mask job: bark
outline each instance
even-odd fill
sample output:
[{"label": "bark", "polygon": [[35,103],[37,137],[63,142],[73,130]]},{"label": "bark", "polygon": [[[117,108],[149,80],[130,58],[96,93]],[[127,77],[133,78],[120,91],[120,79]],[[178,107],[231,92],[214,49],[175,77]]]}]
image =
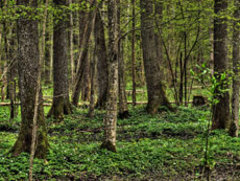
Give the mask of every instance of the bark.
[{"label": "bark", "polygon": [[118,36],[117,29],[118,31],[117,22],[117,11],[118,9],[116,0],[108,0],[108,13],[109,41],[109,59],[108,63],[109,63],[108,85],[108,92],[106,110],[106,114],[104,120],[104,139],[101,148],[105,148],[111,151],[116,152],[116,133],[117,125],[116,127],[117,121],[117,113],[118,83]]},{"label": "bark", "polygon": [[221,94],[219,89],[227,89],[228,87],[227,83],[221,82],[220,78],[222,73],[226,72],[228,67],[227,48],[226,37],[227,39],[227,28],[226,19],[224,18],[219,17],[219,12],[224,12],[227,8],[227,0],[215,0],[214,10],[217,15],[214,20],[214,73],[216,78],[221,84],[216,88],[215,93],[215,99],[218,99],[219,101],[217,104],[213,105],[213,116],[212,129],[225,129],[229,127],[230,114],[229,101],[229,92],[222,93]]},{"label": "bark", "polygon": [[141,18],[141,30],[142,42],[143,54],[145,73],[147,85],[148,97],[148,101],[147,110],[150,114],[154,114],[158,112],[158,109],[160,105],[162,105],[166,106],[170,109],[173,109],[172,108],[166,96],[163,83],[162,82],[160,70],[160,66],[159,61],[157,55],[157,50],[155,39],[155,33],[154,28],[152,25],[154,24],[154,20],[150,17],[153,13],[153,0],[142,0],[141,3],[141,11],[142,9]]},{"label": "bark", "polygon": [[10,103],[11,103],[10,110],[10,119],[13,119],[17,113],[17,108],[14,104],[16,97],[16,81],[15,79],[17,75],[17,62],[14,56],[15,50],[15,33],[13,32],[10,33],[10,38],[8,46],[9,46],[8,51],[8,66],[9,64],[8,71],[8,87]]},{"label": "bark", "polygon": [[96,67],[96,44],[95,46],[92,59],[91,60],[91,88],[90,103],[88,115],[91,119],[92,118],[94,117],[95,101],[95,83]]},{"label": "bark", "polygon": [[[70,44],[70,57],[71,73],[71,87],[72,87],[74,80],[75,73],[74,68],[75,70],[74,61],[74,34],[73,27],[74,29],[73,16],[73,12],[70,12],[70,28],[69,26],[70,38],[69,42]],[[72,0],[69,0],[69,5],[70,7],[73,2]]]},{"label": "bark", "polygon": [[239,123],[239,101],[240,81],[239,71],[240,67],[240,48],[239,44],[240,40],[240,25],[239,27],[240,20],[239,22],[240,16],[240,0],[235,0],[235,8],[234,17],[239,21],[235,21],[234,24],[233,29],[234,27],[233,34],[233,55],[232,59],[233,63],[233,70],[235,77],[234,76],[233,81],[232,104],[232,118],[231,123],[230,132],[229,132],[231,136],[238,137]]},{"label": "bark", "polygon": [[132,34],[132,102],[134,107],[136,104],[136,65],[135,48],[135,39],[136,41],[135,32],[135,23],[136,25],[135,18],[136,20],[135,15],[135,0],[132,0],[132,28],[133,29]]},{"label": "bark", "polygon": [[48,9],[48,0],[46,0],[45,4],[44,15],[42,30],[42,36],[41,34],[42,40],[39,52],[40,52],[39,61],[39,67],[37,77],[37,85],[35,98],[34,109],[33,124],[32,135],[31,146],[31,150],[29,164],[29,181],[32,181],[33,177],[33,167],[35,151],[35,143],[37,139],[37,132],[38,128],[37,126],[38,110],[40,102],[38,101],[42,101],[39,98],[40,93],[41,89],[41,77],[42,69],[44,61],[44,50],[45,46],[46,30],[46,25]]},{"label": "bark", "polygon": [[97,66],[97,73],[98,91],[98,95],[97,108],[105,108],[107,96],[108,82],[108,78],[107,59],[107,51],[105,41],[105,35],[103,22],[100,15],[99,9],[98,8],[96,15],[94,33],[94,37],[96,46]]},{"label": "bark", "polygon": [[[118,45],[118,84],[119,90],[118,88],[119,96],[119,118],[122,119],[128,118],[129,116],[127,101],[126,90],[125,74],[124,57],[124,49],[122,40],[119,40]],[[120,15],[121,17],[120,10],[120,6],[118,6],[117,19],[117,31],[120,32]],[[117,0],[117,4],[120,4],[120,0]]]},{"label": "bark", "polygon": [[125,70],[124,62],[123,45],[120,49],[121,44],[122,44],[120,40],[119,45],[119,50],[118,48],[119,56],[118,64],[119,87],[119,112],[118,114],[120,119],[125,119],[129,117],[130,115],[128,109],[127,101],[126,90],[125,74],[124,70]]},{"label": "bark", "polygon": [[[54,84],[53,99],[53,104],[51,109],[48,115],[49,116],[53,115],[55,119],[59,119],[59,120],[63,119],[64,114],[70,114],[71,112],[71,105],[69,99],[69,93],[68,72],[68,61],[67,50],[68,52],[67,45],[67,24],[66,20],[62,20],[55,24],[54,26],[53,53],[53,80]],[[55,0],[53,1],[56,6],[56,7],[60,8],[60,6],[66,6],[68,1],[64,0]]]},{"label": "bark", "polygon": [[45,52],[44,50],[45,54],[45,67],[44,76],[45,84],[47,85],[51,83],[51,75],[50,71],[51,67],[51,47],[52,49],[51,42],[51,34],[50,30],[47,30],[46,33],[46,41]]},{"label": "bark", "polygon": [[73,92],[72,99],[72,104],[77,107],[79,99],[80,96],[81,84],[84,73],[84,67],[86,67],[87,62],[87,58],[89,46],[90,37],[92,30],[93,24],[95,17],[96,10],[92,10],[91,6],[92,8],[95,4],[96,6],[96,0],[93,0],[90,8],[91,10],[88,15],[87,20],[86,26],[85,26],[82,39],[81,40],[80,47],[81,45],[79,57],[76,69],[76,74],[74,82]]},{"label": "bark", "polygon": [[[38,71],[40,71],[39,63],[38,34],[38,24],[36,20],[26,19],[22,18],[18,20],[18,28],[19,60],[18,66],[19,76],[20,99],[21,103],[21,115],[22,119],[20,131],[17,140],[14,145],[11,151],[16,156],[23,152],[30,152],[31,150],[30,146],[31,146],[32,137],[33,121],[35,101],[35,97],[37,93],[37,87]],[[37,121],[37,127],[38,127],[36,140],[35,145],[35,157],[41,158],[45,158],[49,147],[47,137],[47,131],[44,116],[42,94],[40,91],[39,96],[39,101]],[[27,6],[29,1],[23,0],[19,0],[17,4]],[[36,8],[37,3],[33,2],[33,3]]]},{"label": "bark", "polygon": [[[161,79],[164,80],[164,62],[163,57],[162,42],[161,37],[159,33],[161,33],[162,32],[161,27],[157,27],[160,29],[157,31],[155,31],[155,40],[156,52],[160,66],[160,71]],[[163,5],[162,2],[155,1],[154,4],[155,2],[155,10],[154,14],[156,18],[155,17],[156,21],[161,22],[162,20]],[[158,24],[160,23],[155,23]]]},{"label": "bark", "polygon": [[82,93],[81,95],[82,101],[89,101],[90,99],[90,91],[91,87],[90,89],[91,84],[90,71],[90,66],[91,62],[89,56],[89,55],[87,56],[85,61],[86,61],[85,67],[81,67],[83,68],[83,78],[81,83]]}]

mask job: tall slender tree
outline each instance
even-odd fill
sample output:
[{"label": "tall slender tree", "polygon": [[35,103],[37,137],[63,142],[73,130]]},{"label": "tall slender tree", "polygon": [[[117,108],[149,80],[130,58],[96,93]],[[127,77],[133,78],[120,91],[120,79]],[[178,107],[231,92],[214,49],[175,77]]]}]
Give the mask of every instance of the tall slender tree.
[{"label": "tall slender tree", "polygon": [[[38,44],[39,46],[38,33],[38,20],[30,19],[27,15],[19,18],[17,23],[18,27],[18,40],[19,50],[18,63],[20,96],[21,106],[21,115],[22,119],[20,131],[17,140],[14,145],[12,149],[13,155],[18,155],[22,152],[31,152],[31,147],[32,135],[34,110],[35,104],[35,98],[37,93],[38,87],[38,72],[40,71],[39,58],[39,51]],[[48,150],[48,146],[47,133],[45,121],[44,116],[42,94],[40,90],[39,97],[37,113],[37,127],[38,127],[36,140],[35,145],[35,156],[39,158],[45,158]],[[18,5],[31,6],[33,9],[37,7],[37,1],[18,0]]]},{"label": "tall slender tree", "polygon": [[163,83],[162,82],[160,65],[157,53],[157,49],[155,39],[155,31],[153,26],[151,25],[154,25],[154,20],[151,16],[153,15],[154,11],[154,1],[152,0],[142,0],[141,3],[141,32],[142,42],[143,54],[145,73],[147,85],[148,97],[147,111],[152,114],[153,114],[157,113],[159,106],[162,105],[166,106],[171,109],[173,109],[172,108],[166,96]]},{"label": "tall slender tree", "polygon": [[108,59],[109,57],[108,63],[109,67],[108,78],[108,92],[106,110],[106,114],[104,120],[104,138],[103,142],[101,146],[103,148],[105,148],[111,151],[116,152],[116,141],[117,115],[118,109],[117,111],[118,87],[118,39],[117,12],[118,8],[117,0],[108,0],[108,18],[109,38],[109,42],[108,47],[109,45]]},{"label": "tall slender tree", "polygon": [[136,104],[136,54],[135,49],[136,35],[135,31],[136,25],[135,26],[136,22],[136,18],[135,15],[136,17],[135,8],[135,0],[132,0],[132,40],[131,44],[132,52],[132,103],[134,107]]},{"label": "tall slender tree", "polygon": [[[120,40],[118,42],[118,80],[119,86],[118,84],[119,102],[119,114],[118,114],[121,119],[124,119],[129,117],[128,107],[127,102],[126,91],[125,72],[124,51],[123,42],[124,41]],[[120,36],[121,36],[120,33],[121,15],[121,11],[120,0],[117,0],[118,7],[117,16],[117,31],[119,35]]]},{"label": "tall slender tree", "polygon": [[[53,100],[53,104],[51,109],[48,115],[49,116],[53,115],[55,119],[63,119],[63,115],[66,114],[70,114],[71,112],[71,105],[69,99],[69,92],[68,71],[68,51],[67,44],[68,46],[67,39],[67,28],[68,16],[64,16],[60,18],[62,19],[57,19],[60,17],[55,17],[53,47],[53,79],[54,83]],[[58,10],[62,10],[64,13],[64,9],[61,9],[61,6],[67,6],[67,0],[54,0],[53,2],[55,6]]]},{"label": "tall slender tree", "polygon": [[212,129],[224,129],[229,127],[230,116],[229,97],[229,93],[230,92],[226,91],[222,94],[221,89],[225,89],[225,91],[228,87],[228,86],[226,82],[221,80],[221,76],[223,73],[227,73],[228,66],[227,49],[227,41],[226,43],[227,35],[227,27],[226,18],[220,13],[224,13],[226,10],[228,5],[227,0],[215,0],[214,11],[216,15],[215,19],[214,20],[214,73],[216,78],[220,83],[220,84],[216,89],[215,94],[215,98],[218,99],[218,103],[213,106],[213,118]]}]

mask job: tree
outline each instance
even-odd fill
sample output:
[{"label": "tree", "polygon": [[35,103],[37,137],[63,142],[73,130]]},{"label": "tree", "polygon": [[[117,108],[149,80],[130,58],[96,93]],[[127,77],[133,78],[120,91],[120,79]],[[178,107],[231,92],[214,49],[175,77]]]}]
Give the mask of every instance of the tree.
[{"label": "tree", "polygon": [[233,136],[238,137],[239,123],[239,101],[240,81],[239,71],[240,65],[240,48],[239,44],[240,40],[240,28],[239,24],[240,14],[240,2],[239,0],[235,0],[235,5],[234,18],[236,18],[236,21],[234,21],[233,32],[233,51],[232,55],[233,55],[232,59],[233,63],[233,69],[234,75],[232,89],[233,89],[232,96],[232,117],[230,131],[230,135]]},{"label": "tree", "polygon": [[106,104],[107,96],[108,82],[108,78],[107,59],[107,51],[105,41],[105,35],[103,22],[100,13],[100,9],[98,9],[96,13],[95,23],[94,34],[95,43],[96,47],[97,65],[97,74],[98,90],[98,94],[97,107],[100,108],[104,108]]},{"label": "tree", "polygon": [[[37,93],[38,85],[38,72],[40,71],[39,58],[39,51],[38,44],[39,46],[38,33],[38,24],[37,20],[31,19],[27,15],[19,18],[17,23],[18,27],[18,35],[19,53],[18,60],[19,82],[20,93],[21,109],[21,117],[22,119],[20,131],[17,140],[11,150],[14,156],[18,155],[22,152],[30,152],[31,150],[32,131],[33,127],[33,121],[35,102],[35,97]],[[39,95],[39,101],[37,119],[37,127],[38,127],[36,140],[35,145],[35,156],[39,158],[45,158],[49,147],[47,137],[47,131],[44,117],[43,104],[42,94],[40,90]],[[32,2],[24,0],[19,0],[17,5],[23,5],[27,6],[29,5],[33,8],[37,8],[37,1]]]},{"label": "tree", "polygon": [[[125,73],[124,56],[124,51],[123,42],[124,41],[120,40],[118,42],[118,80],[119,86],[118,84],[119,102],[119,114],[118,114],[121,119],[124,119],[129,117],[128,107],[127,103],[126,90]],[[120,34],[121,15],[121,10],[120,5],[118,5],[117,14],[117,31]],[[120,4],[120,0],[117,0],[117,4]],[[122,35],[118,35],[120,36]]]},{"label": "tree", "polygon": [[132,41],[131,43],[132,55],[131,59],[132,57],[132,103],[134,107],[136,104],[136,64],[135,47],[135,43],[136,37],[134,36],[136,36],[135,32],[136,24],[135,26],[136,22],[136,18],[135,15],[136,17],[135,8],[135,0],[132,0]]},{"label": "tree", "polygon": [[142,0],[141,3],[141,32],[142,42],[143,54],[145,73],[147,85],[148,97],[147,111],[151,114],[153,114],[157,113],[159,106],[162,105],[166,106],[171,109],[172,109],[170,104],[166,96],[160,70],[160,62],[157,55],[157,49],[155,39],[154,21],[151,17],[154,13],[153,8],[153,0]]},{"label": "tree", "polygon": [[[55,17],[54,33],[53,46],[53,80],[54,84],[53,99],[53,104],[51,109],[48,115],[49,116],[53,115],[55,119],[63,119],[63,115],[66,114],[70,114],[71,112],[71,105],[69,99],[69,93],[68,72],[68,63],[67,34],[67,21],[63,15],[62,19],[57,19],[57,17]],[[65,0],[54,0],[54,5],[60,10],[61,6],[67,6],[67,1]]]},{"label": "tree", "polygon": [[229,101],[229,92],[227,91],[221,92],[221,90],[225,90],[228,89],[228,85],[226,81],[222,81],[221,79],[222,75],[226,73],[227,71],[228,66],[227,49],[227,45],[226,41],[227,37],[227,29],[226,18],[223,18],[221,13],[225,12],[227,8],[228,4],[227,5],[227,0],[215,0],[214,11],[216,15],[215,19],[214,20],[214,72],[216,79],[221,84],[216,88],[215,95],[215,99],[219,100],[218,101],[218,103],[213,105],[213,118],[212,129],[224,129],[229,127],[230,114]]},{"label": "tree", "polygon": [[117,13],[118,7],[117,0],[108,0],[108,18],[109,38],[109,42],[108,47],[109,45],[108,59],[109,57],[108,63],[109,67],[108,76],[108,92],[107,96],[106,113],[104,120],[104,138],[103,142],[101,146],[103,148],[105,148],[111,151],[116,152],[116,141],[117,113],[118,85],[118,36],[117,17],[118,17]]},{"label": "tree", "polygon": [[80,51],[78,60],[76,68],[76,73],[74,81],[72,97],[72,104],[77,107],[79,99],[80,95],[81,85],[84,75],[84,69],[88,64],[87,58],[89,46],[90,37],[92,32],[94,19],[95,19],[96,10],[93,10],[93,8],[96,4],[96,0],[92,0],[91,3],[90,7],[90,11],[88,14],[86,21],[85,26],[83,29],[84,31],[80,33]]}]

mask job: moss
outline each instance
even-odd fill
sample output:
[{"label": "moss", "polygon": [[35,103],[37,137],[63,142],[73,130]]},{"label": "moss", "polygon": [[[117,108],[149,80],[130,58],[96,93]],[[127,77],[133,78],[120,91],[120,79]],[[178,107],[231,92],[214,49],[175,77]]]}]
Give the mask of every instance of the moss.
[{"label": "moss", "polygon": [[60,97],[56,99],[53,102],[53,104],[48,114],[48,117],[54,116],[54,119],[61,120],[65,119],[64,118],[64,115],[67,115],[72,113],[72,107],[68,99],[69,98]]}]

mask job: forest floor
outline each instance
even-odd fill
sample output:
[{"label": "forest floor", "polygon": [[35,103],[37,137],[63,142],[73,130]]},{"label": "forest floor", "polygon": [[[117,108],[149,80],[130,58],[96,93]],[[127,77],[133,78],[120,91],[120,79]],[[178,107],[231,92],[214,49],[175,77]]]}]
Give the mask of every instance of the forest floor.
[{"label": "forest floor", "polygon": [[[155,180],[171,180],[175,181],[186,180],[207,180],[202,173],[204,162],[205,138],[210,111],[206,108],[188,108],[182,107],[178,108],[176,112],[169,112],[163,109],[158,115],[153,116],[146,114],[143,106],[138,106],[130,109],[131,118],[123,120],[118,119],[117,136],[117,153],[113,153],[99,148],[103,137],[103,119],[104,113],[97,110],[94,119],[87,118],[87,109],[76,109],[72,115],[66,116],[63,122],[59,123],[55,123],[53,119],[47,119],[50,148],[49,153],[46,160],[41,160],[35,159],[34,166],[34,178],[37,180],[84,180],[88,181],[95,180]],[[210,175],[213,180],[240,180],[240,138],[230,138],[225,131],[215,131],[210,133],[209,141],[210,143],[208,164],[211,170]],[[8,153],[15,141],[17,136],[20,124],[20,116],[11,121],[8,120],[9,112],[9,107],[0,107],[0,180],[26,180],[29,166],[29,154],[23,153],[17,157],[11,157]]]}]

